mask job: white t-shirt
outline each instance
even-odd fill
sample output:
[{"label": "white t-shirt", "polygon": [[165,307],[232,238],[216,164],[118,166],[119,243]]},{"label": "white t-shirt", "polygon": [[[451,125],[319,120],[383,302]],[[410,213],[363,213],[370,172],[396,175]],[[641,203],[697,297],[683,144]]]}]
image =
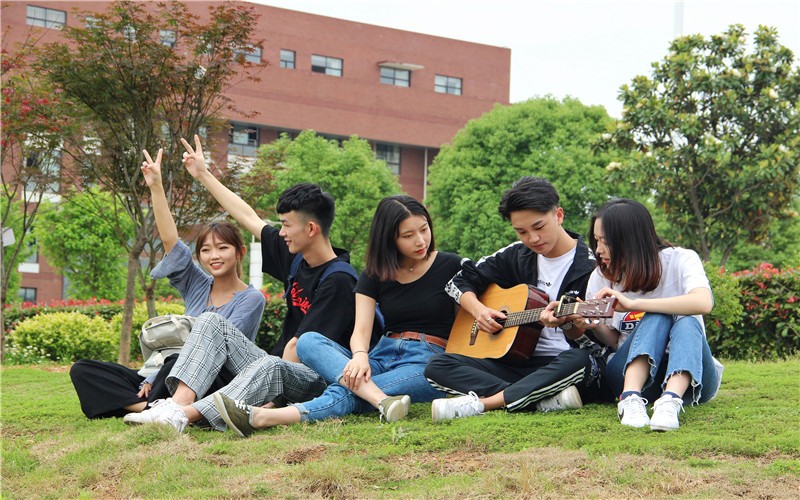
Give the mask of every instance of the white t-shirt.
[{"label": "white t-shirt", "polygon": [[[697,253],[688,249],[677,247],[662,249],[659,254],[662,267],[662,277],[656,289],[647,293],[635,293],[625,292],[626,296],[632,298],[665,298],[683,295],[696,288],[711,288],[702,263]],[[621,313],[615,312],[610,325],[620,331],[618,347],[624,343],[643,316],[644,312],[631,312]],[[586,298],[592,298],[602,288],[607,287],[616,290],[621,289],[618,285],[612,283],[601,275],[600,269],[596,268],[590,277],[587,287]],[[724,367],[717,359],[712,357],[717,372],[718,380],[710,399],[714,399],[718,394],[722,378]],[[701,327],[705,335],[705,327],[702,315],[694,315]],[[675,320],[684,316],[675,315]],[[608,359],[614,356],[612,352]]]},{"label": "white t-shirt", "polygon": [[[702,263],[697,253],[688,249],[678,247],[664,248],[659,253],[662,269],[661,280],[655,289],[647,293],[635,292],[624,292],[626,296],[632,299],[640,299],[665,298],[683,295],[696,288],[711,288]],[[641,312],[615,312],[610,325],[621,333],[617,347],[623,344],[644,314]],[[621,290],[621,285],[611,282],[602,275],[599,267],[594,270],[589,279],[586,295],[587,299],[593,298],[600,289],[606,287],[616,290]],[[705,328],[702,315],[695,315],[702,328],[705,334]],[[675,319],[682,317],[676,314]]]},{"label": "white t-shirt", "polygon": [[[553,258],[547,258],[541,255],[537,255],[538,280],[536,286],[546,292],[551,302],[559,299],[558,295],[563,279],[575,258],[576,248],[561,256]],[[540,337],[533,355],[538,356],[556,356],[560,353],[570,348],[561,331],[554,328],[544,327],[541,332]]]}]

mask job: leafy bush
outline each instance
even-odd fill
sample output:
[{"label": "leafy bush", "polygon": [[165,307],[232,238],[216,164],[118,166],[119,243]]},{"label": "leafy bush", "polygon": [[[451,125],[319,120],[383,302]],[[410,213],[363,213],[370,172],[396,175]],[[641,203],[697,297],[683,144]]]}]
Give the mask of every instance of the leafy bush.
[{"label": "leafy bush", "polygon": [[740,352],[735,354],[767,358],[784,357],[800,351],[800,268],[777,269],[768,263],[763,263],[754,269],[733,273],[741,289],[741,301],[744,308],[743,323],[736,340]]},{"label": "leafy bush", "polygon": [[717,356],[728,357],[734,357],[739,350],[739,344],[743,311],[743,307],[740,301],[741,293],[737,279],[723,269],[709,263],[705,263],[705,269],[714,295],[714,306],[711,312],[704,316],[707,337],[712,353]]},{"label": "leafy bush", "polygon": [[21,321],[9,336],[8,343],[18,352],[22,352],[26,349],[47,357],[51,360],[69,362],[82,358],[97,359],[111,361],[116,358],[117,346],[109,323],[100,317],[90,318],[78,312],[53,312],[55,313],[42,314]]},{"label": "leafy bush", "polygon": [[[139,336],[143,324],[149,317],[147,311],[147,305],[143,302],[137,302],[134,309],[131,332],[130,357],[130,361],[141,361],[141,350],[139,342]],[[176,314],[183,314],[185,311],[185,304],[181,301],[172,301],[170,296],[169,301],[160,300],[156,302],[156,309],[157,315]],[[115,336],[115,344],[118,350],[119,342],[119,337],[122,327],[122,319],[123,313],[121,312],[110,319],[110,324]]]},{"label": "leafy bush", "polygon": [[19,304],[6,304],[4,312],[4,328],[7,334],[19,323],[25,319],[41,314],[56,312],[78,312],[90,317],[100,316],[108,321],[122,310],[125,301],[112,302],[108,300],[92,298],[88,300],[56,300],[49,303],[39,302],[35,303],[27,302]]},{"label": "leafy bush", "polygon": [[283,299],[282,292],[273,294],[262,290],[266,299],[265,309],[261,319],[261,323],[256,338],[256,345],[268,352],[270,351],[280,337],[282,330],[283,320],[287,312],[287,308],[285,300]]}]

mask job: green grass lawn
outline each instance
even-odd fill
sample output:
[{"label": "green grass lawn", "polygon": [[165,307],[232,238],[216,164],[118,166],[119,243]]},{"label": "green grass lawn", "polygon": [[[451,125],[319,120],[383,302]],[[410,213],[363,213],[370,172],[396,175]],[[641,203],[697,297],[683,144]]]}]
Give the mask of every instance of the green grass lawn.
[{"label": "green grass lawn", "polygon": [[503,412],[435,424],[430,421],[430,404],[414,404],[408,418],[395,424],[380,423],[376,413],[310,424],[300,424],[258,432],[246,441],[232,434],[190,428],[180,436],[167,426],[126,427],[119,418],[90,421],[83,416],[65,368],[3,367],[2,372],[2,498],[216,498],[270,496],[293,498],[458,498],[603,497],[798,498],[800,494],[800,357],[766,363],[727,362],[720,397],[707,404],[687,409],[681,417],[681,429],[667,434],[623,427],[618,423],[615,405],[589,405],[579,410],[550,413],[510,414]]}]

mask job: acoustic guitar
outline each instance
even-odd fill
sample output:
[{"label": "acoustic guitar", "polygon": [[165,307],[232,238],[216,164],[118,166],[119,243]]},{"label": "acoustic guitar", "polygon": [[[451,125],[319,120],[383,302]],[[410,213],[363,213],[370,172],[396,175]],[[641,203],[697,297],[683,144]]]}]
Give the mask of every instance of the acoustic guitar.
[{"label": "acoustic guitar", "polygon": [[[508,319],[494,319],[505,328],[494,333],[490,333],[480,330],[474,317],[462,308],[458,313],[449,336],[446,352],[460,354],[478,358],[502,358],[510,363],[521,364],[527,361],[534,352],[543,325],[539,321],[541,314],[549,303],[549,298],[545,292],[530,285],[522,284],[506,289],[492,283],[478,299],[487,307],[503,312]],[[578,302],[574,298],[563,296],[555,310],[555,316],[560,317],[577,314],[587,318],[604,318],[613,316],[616,298],[612,297]]]}]

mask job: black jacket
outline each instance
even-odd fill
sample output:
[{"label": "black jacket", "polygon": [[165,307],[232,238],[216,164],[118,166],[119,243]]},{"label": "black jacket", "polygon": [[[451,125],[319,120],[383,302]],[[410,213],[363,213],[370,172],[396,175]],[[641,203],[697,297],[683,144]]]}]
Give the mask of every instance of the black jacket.
[{"label": "black jacket", "polygon": [[[470,291],[479,296],[490,284],[494,283],[503,288],[509,288],[521,284],[531,284],[535,286],[538,280],[537,254],[524,245],[520,240],[488,256],[481,258],[477,263],[470,261],[463,262],[462,269],[446,286],[447,293],[458,303],[463,293]],[[584,299],[589,277],[597,262],[580,235],[570,231],[566,231],[571,237],[578,240],[574,259],[562,281],[558,296],[567,295],[578,298]]]}]

